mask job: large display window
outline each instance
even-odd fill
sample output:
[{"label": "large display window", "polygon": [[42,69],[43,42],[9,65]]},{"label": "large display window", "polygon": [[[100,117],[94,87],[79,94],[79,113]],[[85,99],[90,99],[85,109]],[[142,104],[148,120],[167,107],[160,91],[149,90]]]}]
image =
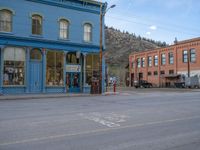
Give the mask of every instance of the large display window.
[{"label": "large display window", "polygon": [[22,48],[10,47],[8,47],[4,49],[4,68],[3,81],[3,85],[24,85],[25,81],[24,82],[25,78],[25,50]]},{"label": "large display window", "polygon": [[89,85],[93,84],[92,83],[92,81],[99,80],[99,55],[94,54],[90,54],[86,56],[86,83]]},{"label": "large display window", "polygon": [[63,74],[64,60],[64,53],[62,52],[52,51],[48,51],[47,54],[47,61],[46,78],[46,84],[49,86],[64,86]]}]

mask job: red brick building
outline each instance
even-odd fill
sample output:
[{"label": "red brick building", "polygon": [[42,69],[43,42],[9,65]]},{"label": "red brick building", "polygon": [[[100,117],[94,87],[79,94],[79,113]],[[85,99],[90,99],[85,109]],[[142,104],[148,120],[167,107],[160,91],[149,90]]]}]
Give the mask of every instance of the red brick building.
[{"label": "red brick building", "polygon": [[185,77],[189,77],[196,76],[200,79],[200,38],[196,38],[194,39],[182,41],[170,46],[164,48],[160,48],[152,50],[145,51],[139,52],[135,52],[130,55],[129,56],[129,66],[131,85],[132,87],[134,81],[145,80],[153,84],[154,86],[159,87],[169,87],[174,86],[174,83],[179,82]]}]

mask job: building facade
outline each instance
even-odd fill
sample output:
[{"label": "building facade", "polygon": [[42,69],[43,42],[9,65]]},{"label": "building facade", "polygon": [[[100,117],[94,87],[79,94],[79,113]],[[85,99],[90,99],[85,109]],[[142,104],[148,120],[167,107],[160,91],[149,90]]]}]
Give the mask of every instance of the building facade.
[{"label": "building facade", "polygon": [[[89,93],[93,81],[97,82],[99,78],[99,51],[100,47],[99,43],[100,39],[100,7],[104,12],[106,8],[106,3],[101,3],[91,0],[18,0],[14,2],[11,0],[0,0],[0,82],[0,94],[42,93],[59,93],[82,92]],[[102,68],[105,73],[104,64],[103,62]],[[104,73],[101,80],[104,81]],[[105,49],[104,44],[104,39],[103,42],[103,49]],[[102,87],[104,87],[103,83],[102,81]]]},{"label": "building facade", "polygon": [[129,57],[129,66],[130,74],[129,74],[131,82],[131,86],[133,86],[134,82],[134,81],[145,80],[153,84],[153,86],[158,87],[174,87],[176,82],[182,82],[180,81],[186,77],[192,77],[196,76],[196,77],[200,78],[200,38],[197,38],[193,39],[179,42],[175,44],[164,48],[160,48],[152,50],[145,51],[132,53]]}]

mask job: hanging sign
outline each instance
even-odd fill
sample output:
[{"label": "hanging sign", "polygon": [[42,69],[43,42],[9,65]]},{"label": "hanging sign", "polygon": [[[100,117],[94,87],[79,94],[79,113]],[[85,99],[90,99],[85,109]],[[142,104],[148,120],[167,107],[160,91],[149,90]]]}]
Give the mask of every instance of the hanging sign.
[{"label": "hanging sign", "polygon": [[66,72],[78,72],[76,73],[81,72],[81,65],[66,65]]}]

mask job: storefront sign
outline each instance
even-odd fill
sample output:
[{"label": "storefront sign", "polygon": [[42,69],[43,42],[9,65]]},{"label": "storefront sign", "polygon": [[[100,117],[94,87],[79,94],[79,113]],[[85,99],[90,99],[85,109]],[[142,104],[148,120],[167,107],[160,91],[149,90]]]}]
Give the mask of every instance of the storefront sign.
[{"label": "storefront sign", "polygon": [[66,65],[66,72],[81,72],[81,65]]}]

